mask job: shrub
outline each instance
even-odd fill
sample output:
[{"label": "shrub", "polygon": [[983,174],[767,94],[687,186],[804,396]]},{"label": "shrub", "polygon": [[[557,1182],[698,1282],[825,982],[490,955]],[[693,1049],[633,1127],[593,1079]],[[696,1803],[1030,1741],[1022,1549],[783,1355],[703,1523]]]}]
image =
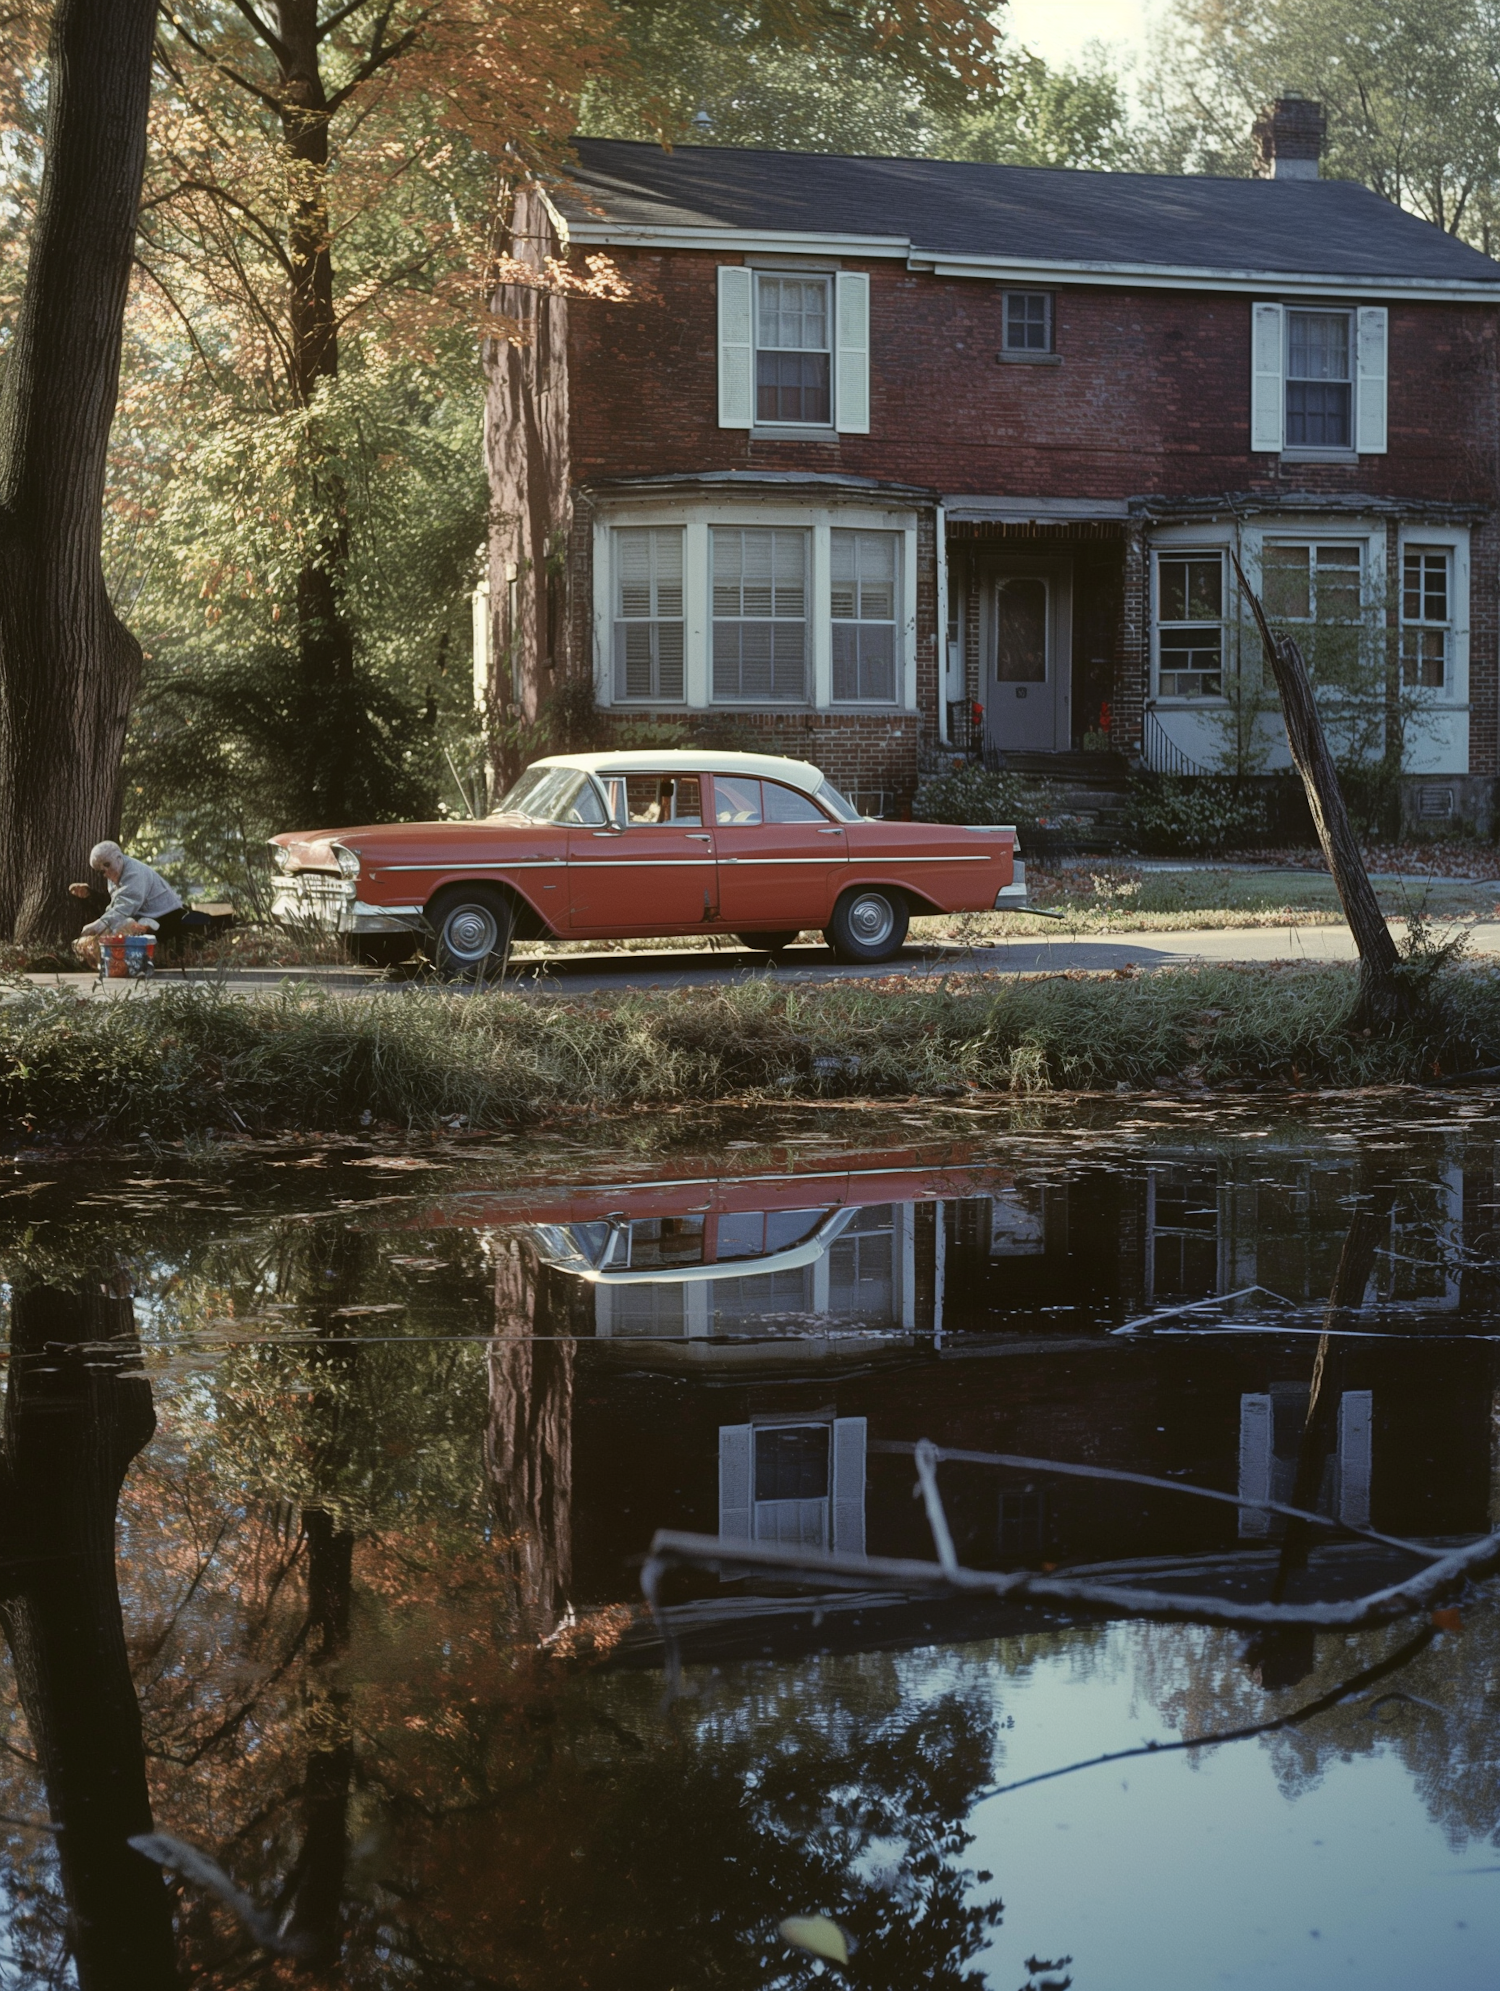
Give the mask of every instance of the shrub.
[{"label": "shrub", "polygon": [[971,764],[922,784],[913,802],[912,816],[919,821],[981,825],[1012,825],[1022,831],[1042,829],[1057,814],[1058,804],[1055,792],[1047,782],[1027,781],[1014,775]]},{"label": "shrub", "polygon": [[1208,854],[1256,840],[1264,832],[1264,810],[1261,798],[1226,776],[1179,777],[1143,774],[1132,777],[1124,831],[1133,849],[1174,854]]}]

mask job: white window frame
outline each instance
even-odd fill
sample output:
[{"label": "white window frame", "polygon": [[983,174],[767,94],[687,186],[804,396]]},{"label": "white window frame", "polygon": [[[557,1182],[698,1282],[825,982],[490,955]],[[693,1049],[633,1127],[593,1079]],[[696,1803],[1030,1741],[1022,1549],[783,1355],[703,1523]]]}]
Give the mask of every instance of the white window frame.
[{"label": "white window frame", "polygon": [[[868,272],[842,269],[833,263],[789,257],[750,258],[743,264],[719,265],[717,279],[718,426],[783,440],[835,440],[841,435],[869,434],[871,395],[871,287]],[[761,281],[776,278],[825,282],[829,307],[830,411],[827,423],[763,421],[758,414],[758,367]]]},{"label": "white window frame", "polygon": [[[1228,701],[1222,689],[1222,679],[1234,669],[1232,595],[1235,584],[1225,542],[1206,540],[1201,543],[1153,543],[1150,570],[1151,691],[1153,704],[1196,711],[1226,705]],[[1215,694],[1161,693],[1161,637],[1162,631],[1160,561],[1218,557],[1221,568],[1221,606],[1219,620],[1221,635],[1220,667],[1221,691]]]},{"label": "white window frame", "polygon": [[[918,514],[911,510],[889,510],[870,505],[694,502],[673,504],[666,500],[623,503],[616,509],[602,509],[593,524],[595,693],[601,708],[635,712],[653,709],[652,701],[615,699],[613,676],[614,530],[642,526],[680,526],[684,532],[683,610],[685,700],[672,703],[671,710],[864,712],[887,715],[917,711],[917,655],[916,632]],[[715,526],[802,529],[811,535],[808,584],[809,696],[805,702],[737,700],[716,705],[712,693],[712,631],[711,528]],[[832,700],[831,535],[835,527],[900,534],[897,565],[896,696],[894,703]]]},{"label": "white window frame", "polygon": [[[1282,361],[1283,439],[1282,454],[1295,460],[1321,460],[1342,461],[1356,456],[1359,419],[1359,386],[1358,319],[1355,310],[1337,305],[1296,304],[1283,307],[1283,357]],[[1346,322],[1347,380],[1349,409],[1348,440],[1341,444],[1293,444],[1287,439],[1288,417],[1286,403],[1292,381],[1290,370],[1293,318],[1308,316],[1340,317]]]},{"label": "white window frame", "polygon": [[[1251,305],[1251,379],[1249,448],[1253,454],[1274,453],[1292,461],[1356,462],[1362,456],[1384,454],[1388,448],[1388,423],[1390,322],[1387,306],[1301,299],[1290,302],[1259,300]],[[1325,312],[1348,317],[1350,334],[1350,439],[1347,446],[1329,447],[1288,444],[1286,436],[1286,396],[1291,312]]]}]

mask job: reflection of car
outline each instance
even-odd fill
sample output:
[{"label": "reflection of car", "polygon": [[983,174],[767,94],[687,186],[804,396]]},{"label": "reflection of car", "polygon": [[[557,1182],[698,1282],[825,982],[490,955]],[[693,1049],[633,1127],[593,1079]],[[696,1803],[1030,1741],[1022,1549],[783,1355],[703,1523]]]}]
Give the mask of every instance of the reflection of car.
[{"label": "reflection of car", "polygon": [[1015,860],[1015,830],[867,820],[810,763],[754,754],[674,750],[562,756],[536,762],[484,820],[396,824],[279,835],[272,845],[282,879],[273,907],[277,918],[359,936],[372,955],[400,956],[424,930],[434,937],[440,966],[457,973],[503,955],[511,937],[598,938],[730,932],[760,952],[777,953],[806,929],[819,929],[844,961],[881,961],[898,952],[913,914],[982,910],[1025,902],[1024,870]]}]

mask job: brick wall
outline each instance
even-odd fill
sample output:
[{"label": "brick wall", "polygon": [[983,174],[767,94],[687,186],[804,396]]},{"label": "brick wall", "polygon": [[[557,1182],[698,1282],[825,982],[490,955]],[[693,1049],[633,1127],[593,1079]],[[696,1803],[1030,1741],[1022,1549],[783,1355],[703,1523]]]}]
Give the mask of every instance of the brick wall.
[{"label": "brick wall", "polygon": [[866,808],[876,807],[873,797],[883,796],[886,814],[908,814],[918,775],[918,721],[916,715],[790,711],[730,711],[685,713],[678,707],[655,712],[632,710],[600,712],[600,737],[615,736],[621,745],[639,746],[651,735],[672,746],[705,745],[716,749],[781,755],[815,764],[844,794],[863,797]]},{"label": "brick wall", "polygon": [[865,265],[871,278],[871,432],[823,441],[766,440],[717,426],[715,269],[731,255],[621,251],[621,272],[648,285],[648,300],[619,307],[585,300],[571,306],[574,470],[579,480],[703,470],[807,470],[899,480],[948,492],[1094,498],[1310,490],[1490,502],[1495,488],[1497,327],[1492,306],[1400,303],[1390,306],[1390,453],[1353,464],[1295,464],[1248,452],[1251,298],[1228,294],[1065,288],[1055,292],[1056,364],[1000,363],[1002,293],[998,285],[919,274],[886,262]]}]

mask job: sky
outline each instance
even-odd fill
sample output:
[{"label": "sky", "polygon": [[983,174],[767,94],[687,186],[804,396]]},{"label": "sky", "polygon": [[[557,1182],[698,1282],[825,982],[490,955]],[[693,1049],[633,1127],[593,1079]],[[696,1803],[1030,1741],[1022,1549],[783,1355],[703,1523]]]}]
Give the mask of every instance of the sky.
[{"label": "sky", "polygon": [[1106,43],[1114,52],[1140,57],[1144,51],[1148,0],[1072,0],[1065,5],[1056,0],[1009,0],[1005,15],[1011,36],[1052,65],[1077,60],[1090,40]]}]

